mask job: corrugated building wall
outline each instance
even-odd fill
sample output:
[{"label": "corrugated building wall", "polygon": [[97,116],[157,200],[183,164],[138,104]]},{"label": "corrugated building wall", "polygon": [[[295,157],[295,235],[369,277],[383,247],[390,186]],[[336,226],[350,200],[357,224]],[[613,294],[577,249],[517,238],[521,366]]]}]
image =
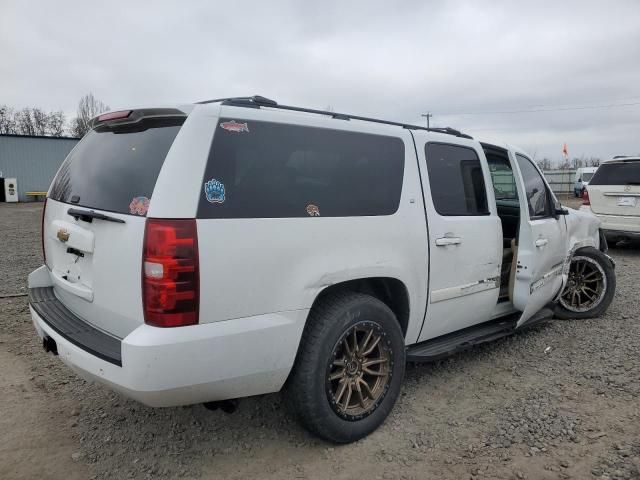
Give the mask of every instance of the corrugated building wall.
[{"label": "corrugated building wall", "polygon": [[24,194],[29,191],[47,191],[56,172],[67,155],[79,140],[75,138],[38,137],[15,135],[0,135],[0,172],[4,178],[17,177],[19,200],[24,201],[34,200]]}]

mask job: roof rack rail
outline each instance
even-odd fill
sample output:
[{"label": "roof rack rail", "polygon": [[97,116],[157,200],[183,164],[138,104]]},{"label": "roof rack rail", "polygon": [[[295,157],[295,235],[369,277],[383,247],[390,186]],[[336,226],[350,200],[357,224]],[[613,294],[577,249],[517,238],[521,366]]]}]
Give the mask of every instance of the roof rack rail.
[{"label": "roof rack rail", "polygon": [[280,105],[275,101],[259,95],[255,95],[250,97],[232,97],[215,99],[197,102],[199,104],[206,104],[219,102],[223,105],[227,105],[252,108],[258,108],[265,107],[272,108],[331,116],[332,118],[344,120],[358,120],[397,126],[407,129],[414,130],[422,130],[452,135],[463,138],[474,139],[470,136],[450,127],[436,128],[437,127],[430,128],[422,126],[373,118],[314,109],[284,105]]}]

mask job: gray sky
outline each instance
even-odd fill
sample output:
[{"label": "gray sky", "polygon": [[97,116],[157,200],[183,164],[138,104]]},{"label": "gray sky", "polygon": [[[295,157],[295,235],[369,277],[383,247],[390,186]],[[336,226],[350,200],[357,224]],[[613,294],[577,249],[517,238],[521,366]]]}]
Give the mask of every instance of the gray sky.
[{"label": "gray sky", "polygon": [[[546,1],[351,2],[181,1],[118,2],[0,0],[0,102],[16,107],[33,106],[74,114],[78,99],[88,91],[112,107],[154,103],[188,102],[225,96],[260,94],[284,103],[319,108],[330,105],[337,111],[424,124],[421,112],[432,111],[432,125],[458,127],[480,139],[499,140],[522,146],[533,156],[559,159],[562,143],[567,142],[570,156],[610,156],[618,154],[640,154],[640,0]],[[563,110],[556,109],[632,103],[637,105]],[[537,109],[556,111],[503,114],[485,113]]]}]

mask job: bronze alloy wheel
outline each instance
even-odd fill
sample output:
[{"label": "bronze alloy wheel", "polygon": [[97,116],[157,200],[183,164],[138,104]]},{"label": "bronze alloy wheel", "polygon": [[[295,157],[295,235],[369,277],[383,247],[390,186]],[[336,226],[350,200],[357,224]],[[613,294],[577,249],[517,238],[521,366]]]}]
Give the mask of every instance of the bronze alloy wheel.
[{"label": "bronze alloy wheel", "polygon": [[327,369],[326,385],[327,395],[333,410],[341,417],[346,420],[355,421],[362,419],[373,413],[385,396],[392,378],[393,364],[393,352],[390,341],[381,326],[374,322],[368,321],[362,321],[350,327],[335,344]]},{"label": "bronze alloy wheel", "polygon": [[582,312],[590,310],[598,306],[602,301],[605,295],[607,287],[607,279],[604,271],[601,265],[595,260],[586,256],[576,256],[572,261],[569,272],[567,284],[560,298],[560,304],[566,309],[573,312]]}]

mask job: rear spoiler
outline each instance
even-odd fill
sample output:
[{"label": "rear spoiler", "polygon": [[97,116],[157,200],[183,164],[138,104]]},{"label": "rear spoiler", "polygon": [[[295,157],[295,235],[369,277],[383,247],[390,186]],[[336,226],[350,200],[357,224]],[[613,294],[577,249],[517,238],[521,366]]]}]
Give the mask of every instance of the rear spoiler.
[{"label": "rear spoiler", "polygon": [[115,111],[101,114],[93,118],[90,122],[90,128],[105,127],[109,128],[124,125],[136,125],[144,120],[155,119],[182,119],[183,122],[187,114],[179,109],[173,108],[147,108],[145,109],[129,110]]}]

